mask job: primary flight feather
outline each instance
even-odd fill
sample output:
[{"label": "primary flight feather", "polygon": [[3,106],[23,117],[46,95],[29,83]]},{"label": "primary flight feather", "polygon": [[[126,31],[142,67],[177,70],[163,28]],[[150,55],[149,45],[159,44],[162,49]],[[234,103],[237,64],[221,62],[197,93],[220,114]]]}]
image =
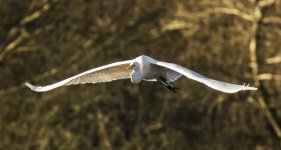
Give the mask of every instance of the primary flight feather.
[{"label": "primary flight feather", "polygon": [[158,81],[167,87],[170,91],[176,92],[177,88],[171,83],[176,80],[182,76],[186,76],[186,77],[202,83],[216,90],[227,93],[235,93],[239,91],[246,90],[257,90],[257,88],[249,86],[234,84],[220,81],[208,78],[193,71],[181,66],[176,64],[159,61],[147,56],[143,55],[134,59],[125,61],[118,62],[110,64],[89,70],[82,73],[74,76],[53,84],[45,86],[36,86],[26,83],[27,86],[32,90],[38,92],[43,92],[51,90],[60,87],[60,86],[78,84],[93,83],[109,82],[114,80],[125,79],[129,79],[130,77],[132,83],[138,83],[143,80],[150,81]]}]

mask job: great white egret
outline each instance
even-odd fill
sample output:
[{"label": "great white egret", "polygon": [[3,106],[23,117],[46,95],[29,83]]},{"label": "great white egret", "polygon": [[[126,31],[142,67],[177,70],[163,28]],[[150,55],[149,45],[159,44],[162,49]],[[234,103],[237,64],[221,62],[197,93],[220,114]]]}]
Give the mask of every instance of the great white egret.
[{"label": "great white egret", "polygon": [[138,83],[143,80],[150,81],[159,81],[164,85],[170,90],[174,92],[179,89],[171,83],[181,77],[182,75],[202,83],[216,90],[221,91],[227,93],[235,93],[239,91],[246,90],[257,90],[257,88],[246,85],[241,85],[229,83],[224,82],[208,78],[197,73],[193,71],[179,65],[156,60],[147,56],[143,55],[134,59],[125,61],[118,62],[95,68],[74,76],[53,84],[45,86],[36,86],[26,83],[27,86],[32,90],[38,92],[43,92],[47,91],[66,85],[80,84],[91,83],[96,83],[107,82],[120,79],[126,79],[130,78],[132,83]]}]

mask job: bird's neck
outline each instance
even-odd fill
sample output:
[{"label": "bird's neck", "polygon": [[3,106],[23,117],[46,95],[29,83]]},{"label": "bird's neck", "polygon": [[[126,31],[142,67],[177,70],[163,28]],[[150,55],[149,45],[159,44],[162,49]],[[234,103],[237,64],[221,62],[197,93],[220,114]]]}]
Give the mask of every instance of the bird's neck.
[{"label": "bird's neck", "polygon": [[131,78],[131,82],[136,84],[140,82],[141,82],[142,78],[143,79],[142,75],[139,70],[133,70],[130,76]]}]

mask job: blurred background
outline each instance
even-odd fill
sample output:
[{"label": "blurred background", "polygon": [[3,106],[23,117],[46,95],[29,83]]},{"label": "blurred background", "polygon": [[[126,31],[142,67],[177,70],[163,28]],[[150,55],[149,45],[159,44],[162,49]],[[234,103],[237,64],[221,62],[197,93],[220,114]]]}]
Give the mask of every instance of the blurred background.
[{"label": "blurred background", "polygon": [[[281,0],[176,0],[172,1],[164,0],[72,0],[0,0],[0,142],[0,149],[34,149],[38,150],[57,149],[205,149],[250,149],[263,150],[281,148],[281,41]],[[172,93],[159,83],[143,82],[137,85],[131,84],[130,80],[122,80],[103,84],[71,86],[64,87],[45,93],[36,93],[25,87],[24,83],[28,82],[38,85],[50,84],[92,68],[117,61],[131,59],[143,54],[147,55],[159,60],[180,64],[208,77],[239,84],[248,83],[259,88],[259,91],[245,91],[234,94],[226,94],[209,88],[192,80],[182,78],[174,84],[182,89],[179,93]]]}]

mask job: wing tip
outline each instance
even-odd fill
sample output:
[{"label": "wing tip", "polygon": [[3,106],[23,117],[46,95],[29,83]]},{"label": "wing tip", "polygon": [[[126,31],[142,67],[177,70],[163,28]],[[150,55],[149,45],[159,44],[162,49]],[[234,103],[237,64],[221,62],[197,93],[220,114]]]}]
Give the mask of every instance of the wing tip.
[{"label": "wing tip", "polygon": [[42,92],[40,89],[40,87],[36,86],[33,85],[27,82],[26,81],[25,85],[32,90],[38,92]]},{"label": "wing tip", "polygon": [[244,90],[258,90],[258,88],[254,87],[253,87],[248,84],[246,85],[245,83],[243,84]]},{"label": "wing tip", "polygon": [[24,84],[31,89],[35,88],[34,87],[34,86],[27,82]]},{"label": "wing tip", "polygon": [[[217,90],[227,93],[236,93],[240,91],[250,91],[248,90],[253,91],[258,90],[258,88],[247,85],[244,84],[244,86],[243,84],[241,88],[241,86],[238,88],[234,89],[230,89],[226,90],[227,89],[221,90],[223,89],[217,89]],[[217,88],[211,87],[215,89]]]},{"label": "wing tip", "polygon": [[259,89],[255,87],[254,87],[248,87],[243,90],[251,90],[254,91]]}]

